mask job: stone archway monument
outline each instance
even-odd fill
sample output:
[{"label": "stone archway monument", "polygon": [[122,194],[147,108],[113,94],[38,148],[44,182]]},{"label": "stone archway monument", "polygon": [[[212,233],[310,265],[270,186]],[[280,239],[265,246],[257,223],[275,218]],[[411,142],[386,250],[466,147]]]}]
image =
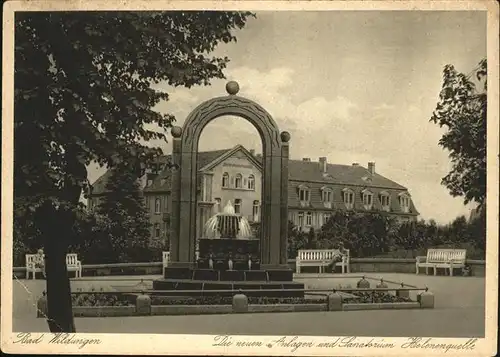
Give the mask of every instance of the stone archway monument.
[{"label": "stone archway monument", "polygon": [[262,160],[262,181],[260,255],[261,270],[284,270],[289,269],[287,262],[288,194],[288,166],[290,133],[280,132],[275,121],[263,107],[251,100],[238,96],[239,84],[233,81],[227,83],[226,88],[228,95],[207,100],[194,109],[187,118],[183,128],[177,127],[172,128],[173,144],[172,161],[176,168],[172,175],[172,204],[170,248],[170,268],[195,268],[197,198],[198,145],[201,133],[207,124],[218,117],[229,115],[241,117],[254,125],[261,137],[263,151]]}]

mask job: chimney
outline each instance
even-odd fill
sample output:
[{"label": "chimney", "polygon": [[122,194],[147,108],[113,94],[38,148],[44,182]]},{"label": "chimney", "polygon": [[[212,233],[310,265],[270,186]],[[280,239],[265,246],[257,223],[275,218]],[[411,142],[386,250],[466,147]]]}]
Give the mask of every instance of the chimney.
[{"label": "chimney", "polygon": [[325,157],[321,157],[319,158],[320,170],[324,173],[328,172],[327,171],[327,158]]},{"label": "chimney", "polygon": [[352,163],[352,166],[359,166],[359,163]]},{"label": "chimney", "polygon": [[255,156],[255,150],[254,149],[250,149],[249,151],[252,156]]},{"label": "chimney", "polygon": [[302,161],[305,162],[311,162],[311,159],[309,158],[303,158]]},{"label": "chimney", "polygon": [[375,173],[375,162],[368,162],[368,170],[373,176]]}]

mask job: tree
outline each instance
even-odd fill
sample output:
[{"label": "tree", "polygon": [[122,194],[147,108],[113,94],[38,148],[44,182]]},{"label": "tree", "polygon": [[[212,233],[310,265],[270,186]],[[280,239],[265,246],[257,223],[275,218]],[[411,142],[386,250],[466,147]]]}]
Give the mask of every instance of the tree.
[{"label": "tree", "polygon": [[401,247],[405,250],[407,254],[411,252],[412,259],[415,255],[415,251],[421,248],[426,246],[427,241],[428,237],[427,238],[426,234],[429,230],[424,220],[421,220],[417,222],[405,222],[400,225],[397,233],[395,242],[397,246]]},{"label": "tree", "polygon": [[468,223],[466,218],[462,215],[454,219],[451,223],[448,228],[451,240],[454,244],[464,242],[468,242],[469,240]]},{"label": "tree", "polygon": [[486,224],[486,205],[483,205],[479,211],[479,214],[470,221],[467,228],[469,238],[472,243],[475,247],[477,249],[483,254],[483,260],[486,250],[486,239],[487,235]]},{"label": "tree", "polygon": [[16,204],[21,201],[24,220],[32,220],[40,232],[40,244],[44,246],[46,257],[47,287],[49,327],[52,332],[74,332],[69,281],[67,275],[65,257],[70,240],[75,237],[74,225],[77,219],[81,193],[88,189],[87,166],[93,162],[112,168],[121,163],[146,164],[162,153],[160,149],[147,147],[144,142],[153,139],[167,140],[165,132],[175,119],[172,115],[158,113],[153,108],[162,100],[168,100],[168,93],[152,87],[161,82],[174,86],[209,85],[212,78],[224,78],[223,72],[229,59],[210,55],[219,43],[235,41],[234,30],[243,28],[250,13],[218,12],[27,12],[16,14],[14,113],[14,192]]},{"label": "tree", "polygon": [[287,253],[289,258],[294,259],[297,257],[298,251],[302,249],[306,249],[308,241],[306,235],[299,229],[294,225],[292,221],[288,221],[288,234],[287,249]]},{"label": "tree", "polygon": [[346,249],[350,249],[350,254],[357,257],[372,256],[387,251],[390,245],[391,234],[390,233],[394,222],[386,216],[378,214],[353,212],[341,210],[336,210],[330,218],[322,227],[318,238],[319,244],[322,248],[333,248],[340,242],[344,243]]},{"label": "tree", "polygon": [[[487,109],[487,62],[484,58],[469,76],[458,72],[451,64],[444,67],[443,83],[439,98],[439,101],[430,121],[448,129],[439,141],[439,145],[450,152],[452,167],[450,172],[442,180],[442,184],[448,188],[452,196],[463,196],[465,204],[476,201],[480,206],[484,203],[486,195],[486,131]],[[472,73],[480,84],[480,90],[471,78]]]},{"label": "tree", "polygon": [[128,262],[141,260],[147,250],[151,236],[149,215],[146,209],[143,197],[140,190],[137,172],[126,165],[121,165],[112,170],[106,185],[107,194],[105,195],[96,209],[98,215],[102,216],[104,237],[108,239],[111,250],[106,253],[111,253],[115,262]]},{"label": "tree", "polygon": [[311,227],[307,235],[307,248],[310,249],[316,249],[317,247],[317,242],[316,233],[314,229],[314,228]]}]

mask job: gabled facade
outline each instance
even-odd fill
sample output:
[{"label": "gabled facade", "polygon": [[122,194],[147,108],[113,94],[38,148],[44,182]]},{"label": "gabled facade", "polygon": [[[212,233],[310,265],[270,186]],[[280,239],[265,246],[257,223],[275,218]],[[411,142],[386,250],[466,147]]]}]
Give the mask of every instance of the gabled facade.
[{"label": "gabled facade", "polygon": [[[288,202],[289,219],[302,230],[319,229],[325,223],[334,210],[340,209],[361,212],[375,212],[390,215],[401,221],[417,220],[418,214],[407,188],[376,173],[374,163],[368,163],[368,169],[357,164],[349,165],[328,164],[326,157],[320,157],[317,163],[307,159],[289,161]],[[220,212],[229,199],[238,213],[244,216],[251,222],[260,221],[260,211],[262,183],[262,174],[261,157],[247,150],[241,144],[231,149],[202,152],[198,153],[198,188],[197,237],[204,236],[203,228],[206,221],[214,214]],[[164,240],[168,237],[171,205],[171,170],[166,164],[171,159],[167,155],[159,162],[157,167],[145,174],[141,179],[146,206],[150,214],[152,226],[152,238]],[[97,204],[96,200],[105,195],[105,183],[108,172],[94,183],[88,204],[90,209]]]}]

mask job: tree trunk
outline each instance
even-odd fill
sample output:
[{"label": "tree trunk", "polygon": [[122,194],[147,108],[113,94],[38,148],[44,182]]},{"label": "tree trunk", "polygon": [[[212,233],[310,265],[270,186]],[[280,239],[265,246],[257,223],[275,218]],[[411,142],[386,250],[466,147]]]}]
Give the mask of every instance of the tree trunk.
[{"label": "tree trunk", "polygon": [[72,309],[71,292],[66,263],[67,243],[60,234],[46,237],[45,253],[47,282],[48,324],[51,332],[63,332],[72,333],[76,332],[74,322]]},{"label": "tree trunk", "polygon": [[38,227],[42,234],[44,245],[48,312],[48,317],[47,321],[51,332],[60,332],[75,333],[72,309],[70,286],[67,270],[66,261],[66,255],[69,242],[74,221],[68,213],[58,209],[47,199],[37,211],[35,218]]}]

